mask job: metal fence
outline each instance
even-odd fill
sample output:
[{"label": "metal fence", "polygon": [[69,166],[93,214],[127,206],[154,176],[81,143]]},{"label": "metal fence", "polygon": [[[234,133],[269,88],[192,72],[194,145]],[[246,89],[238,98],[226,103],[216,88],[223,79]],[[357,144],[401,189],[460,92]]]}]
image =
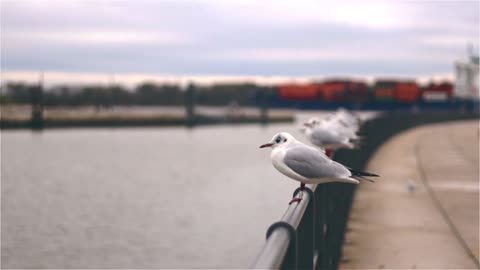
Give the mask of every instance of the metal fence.
[{"label": "metal fence", "polygon": [[[267,240],[261,252],[251,267],[257,269],[337,269],[341,255],[342,244],[344,240],[344,234],[353,197],[354,185],[342,183],[330,183],[318,185],[307,185],[302,201],[290,205],[279,222],[274,223],[267,229]],[[299,190],[298,188],[293,195],[295,196]]]},{"label": "metal fence", "polygon": [[[260,253],[251,266],[255,269],[337,269],[342,255],[342,247],[349,214],[357,185],[342,183],[328,183],[317,185],[307,185],[302,202],[290,204],[280,221],[272,224],[267,231],[267,239]],[[370,157],[378,147],[390,137],[402,131],[422,124],[469,119],[479,119],[479,114],[451,113],[440,113],[422,113],[418,114],[396,113],[385,114],[366,123],[362,126],[361,133],[365,138],[362,148],[355,150],[340,150],[335,153],[335,160],[354,168],[363,168]],[[388,179],[381,179],[378,181],[388,181]],[[296,189],[294,196],[300,190]]]}]

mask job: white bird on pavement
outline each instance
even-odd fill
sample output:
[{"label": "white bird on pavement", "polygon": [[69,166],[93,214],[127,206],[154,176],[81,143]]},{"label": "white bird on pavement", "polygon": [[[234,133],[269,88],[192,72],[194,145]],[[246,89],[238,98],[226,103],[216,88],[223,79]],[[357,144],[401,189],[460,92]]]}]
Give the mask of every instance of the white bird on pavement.
[{"label": "white bird on pavement", "polygon": [[410,179],[409,178],[406,182],[406,187],[407,191],[411,194],[415,191],[417,186],[416,185],[415,181],[414,181]]},{"label": "white bird on pavement", "polygon": [[[366,176],[377,177],[378,175],[366,172],[358,171],[347,167],[330,159],[323,153],[317,149],[304,144],[298,141],[290,134],[286,132],[282,132],[277,134],[267,143],[260,146],[260,148],[272,147],[271,158],[273,166],[280,172],[286,176],[297,181],[301,182],[300,189],[302,193],[306,184],[318,184],[332,182],[340,182],[358,184],[360,180],[371,180],[364,177]],[[294,198],[290,203],[301,200],[301,193],[299,198]]]}]

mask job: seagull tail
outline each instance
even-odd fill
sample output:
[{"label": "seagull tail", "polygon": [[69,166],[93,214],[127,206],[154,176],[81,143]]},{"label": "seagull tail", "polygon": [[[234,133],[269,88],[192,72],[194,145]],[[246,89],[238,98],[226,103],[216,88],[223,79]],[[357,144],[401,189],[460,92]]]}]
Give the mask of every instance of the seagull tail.
[{"label": "seagull tail", "polygon": [[358,138],[353,138],[349,140],[349,144],[353,146],[352,147],[351,149],[357,149],[361,148],[364,144],[364,137],[356,137]]},{"label": "seagull tail", "polygon": [[375,181],[371,179],[366,177],[366,176],[371,177],[379,177],[379,175],[367,172],[360,171],[352,169],[349,169],[352,174],[352,178],[359,180],[366,180],[371,182],[375,182]]},{"label": "seagull tail", "polygon": [[351,142],[347,142],[344,144],[347,149],[358,149],[359,147],[360,146],[355,143],[350,141]]},{"label": "seagull tail", "polygon": [[355,179],[359,181],[363,181],[366,180],[372,182],[376,182],[372,179],[360,176],[352,176],[351,178]]},{"label": "seagull tail", "polygon": [[349,168],[348,168],[349,170],[352,174],[352,176],[359,176],[361,177],[366,176],[375,177],[379,177],[379,175],[367,172],[357,170]]}]

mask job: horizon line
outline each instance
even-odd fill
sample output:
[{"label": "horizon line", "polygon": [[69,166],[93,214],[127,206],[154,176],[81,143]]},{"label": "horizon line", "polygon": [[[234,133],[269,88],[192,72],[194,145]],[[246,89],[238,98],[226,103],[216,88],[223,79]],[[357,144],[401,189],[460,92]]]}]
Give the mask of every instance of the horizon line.
[{"label": "horizon line", "polygon": [[379,79],[412,80],[420,84],[427,84],[431,82],[454,82],[454,72],[443,74],[429,74],[415,76],[403,74],[330,74],[307,75],[299,76],[271,75],[244,75],[240,74],[236,75],[222,74],[194,74],[186,75],[154,73],[119,73],[97,72],[70,72],[48,71],[0,71],[0,84],[11,82],[25,82],[29,83],[41,81],[45,85],[51,86],[64,85],[120,85],[132,87],[145,82],[172,84],[184,86],[190,83],[201,85],[208,85],[230,83],[236,84],[243,83],[251,83],[268,86],[287,83],[302,84],[329,79],[338,79],[361,80],[371,83]]}]

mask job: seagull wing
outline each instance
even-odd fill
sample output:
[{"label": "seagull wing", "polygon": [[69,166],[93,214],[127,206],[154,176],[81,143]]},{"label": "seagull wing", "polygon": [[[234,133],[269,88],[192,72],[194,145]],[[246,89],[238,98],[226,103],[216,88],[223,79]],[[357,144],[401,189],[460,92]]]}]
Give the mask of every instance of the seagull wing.
[{"label": "seagull wing", "polygon": [[340,178],[349,177],[351,174],[349,170],[342,165],[331,160],[322,153],[316,149],[302,144],[297,144],[287,149],[283,160],[286,165],[296,173],[304,177],[312,179],[317,178]]},{"label": "seagull wing", "polygon": [[323,128],[313,128],[311,136],[313,141],[318,142],[322,145],[326,145],[339,144],[343,142],[345,137],[341,136],[337,136],[331,131],[327,129]]}]

